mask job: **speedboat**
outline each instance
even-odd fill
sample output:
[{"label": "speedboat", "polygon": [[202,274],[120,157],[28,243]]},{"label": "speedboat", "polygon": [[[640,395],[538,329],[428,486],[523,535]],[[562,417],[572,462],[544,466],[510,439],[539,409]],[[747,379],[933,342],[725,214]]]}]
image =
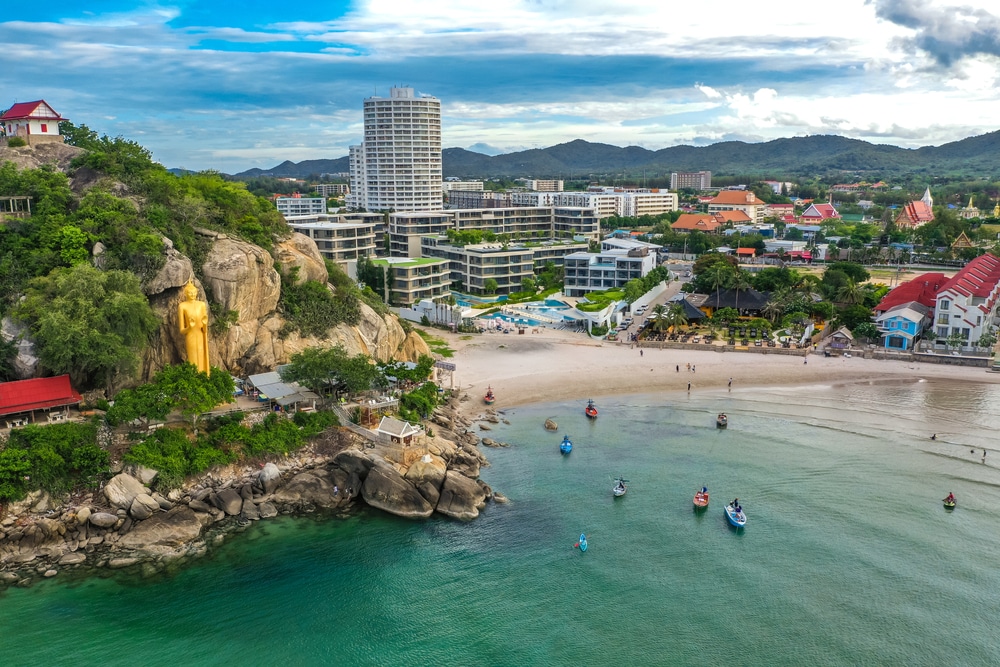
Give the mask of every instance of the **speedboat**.
[{"label": "speedboat", "polygon": [[568,437],[569,436],[564,436],[563,440],[559,446],[560,452],[565,455],[570,453],[573,447],[572,443]]},{"label": "speedboat", "polygon": [[728,416],[724,413],[720,413],[717,417],[716,424],[718,429],[723,429],[727,428],[728,424]]},{"label": "speedboat", "polygon": [[695,493],[693,500],[693,504],[696,509],[702,509],[707,508],[709,501],[709,495],[707,487],[703,487]]},{"label": "speedboat", "polygon": [[629,481],[620,477],[616,479],[615,484],[613,488],[613,495],[616,497],[620,497],[626,494],[627,490],[627,482]]},{"label": "speedboat", "polygon": [[585,413],[587,417],[592,419],[596,419],[598,415],[598,411],[595,405],[593,400],[588,400],[588,403],[585,409]]},{"label": "speedboat", "polygon": [[735,507],[731,504],[728,504],[725,508],[725,512],[728,522],[733,526],[737,528],[745,527],[747,519],[741,507]]},{"label": "speedboat", "polygon": [[948,510],[953,510],[956,506],[956,498],[952,495],[951,495],[943,500],[944,508]]},{"label": "speedboat", "polygon": [[487,405],[492,405],[495,401],[495,396],[493,392],[491,387],[488,387],[486,394],[484,396],[484,403]]}]

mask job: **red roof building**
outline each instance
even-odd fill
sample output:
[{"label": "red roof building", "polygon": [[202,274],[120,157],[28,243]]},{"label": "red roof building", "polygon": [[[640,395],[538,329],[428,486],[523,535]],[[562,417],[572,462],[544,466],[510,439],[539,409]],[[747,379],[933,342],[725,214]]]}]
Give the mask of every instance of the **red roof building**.
[{"label": "red roof building", "polygon": [[833,205],[828,203],[821,203],[817,204],[813,203],[800,215],[800,220],[804,223],[817,223],[829,219],[839,219],[840,215]]},{"label": "red roof building", "polygon": [[950,279],[942,273],[925,273],[905,283],[899,285],[887,293],[882,300],[875,308],[876,315],[880,315],[894,307],[911,302],[916,302],[933,310],[936,303],[936,295]]},{"label": "red roof building", "polygon": [[79,404],[82,400],[81,395],[73,389],[68,374],[54,377],[33,379],[0,383],[0,416],[29,412],[35,410],[56,408]]},{"label": "red roof building", "polygon": [[0,129],[6,137],[21,137],[27,140],[29,144],[34,144],[48,142],[62,142],[63,140],[59,132],[59,122],[65,120],[43,100],[33,102],[17,103],[0,115]]},{"label": "red roof building", "polygon": [[904,205],[900,213],[895,222],[898,228],[916,228],[933,220],[934,216],[931,207],[921,200],[916,200]]},{"label": "red roof building", "polygon": [[680,232],[689,232],[697,230],[707,233],[716,233],[724,225],[715,219],[714,216],[706,214],[682,214],[671,226],[672,230]]},{"label": "red roof building", "polygon": [[971,261],[947,282],[943,286],[936,295],[934,322],[935,332],[940,340],[952,335],[960,336],[965,342],[964,347],[974,345],[985,332],[990,330],[996,314],[1000,292],[1000,259],[990,254],[985,254]]}]

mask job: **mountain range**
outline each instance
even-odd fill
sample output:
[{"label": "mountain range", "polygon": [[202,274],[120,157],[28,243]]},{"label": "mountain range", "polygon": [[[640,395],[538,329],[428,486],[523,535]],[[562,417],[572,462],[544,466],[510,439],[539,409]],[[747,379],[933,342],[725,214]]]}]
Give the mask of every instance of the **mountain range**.
[{"label": "mountain range", "polygon": [[[619,173],[657,175],[668,175],[672,171],[710,170],[716,175],[766,175],[774,177],[819,175],[838,171],[993,177],[1000,175],[1000,130],[941,145],[908,149],[831,135],[784,138],[762,143],[724,142],[703,146],[675,146],[655,151],[636,146],[621,147],[579,139],[550,147],[490,156],[460,148],[445,148],[442,155],[444,175],[463,178],[512,177],[557,178],[584,178],[594,175]],[[286,161],[269,170],[251,169],[235,175],[238,179],[264,175],[303,178],[312,174],[348,172],[347,156],[335,159],[309,160],[297,163]]]}]

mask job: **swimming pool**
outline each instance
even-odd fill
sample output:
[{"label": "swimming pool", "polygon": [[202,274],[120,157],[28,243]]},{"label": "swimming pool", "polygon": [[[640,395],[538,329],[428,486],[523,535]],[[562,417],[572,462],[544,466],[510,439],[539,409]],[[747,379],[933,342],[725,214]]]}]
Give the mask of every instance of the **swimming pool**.
[{"label": "swimming pool", "polygon": [[531,327],[545,326],[546,323],[529,318],[508,316],[510,315],[496,313],[488,316],[476,318],[479,322],[487,326],[491,326],[496,327],[498,321],[502,322],[501,327],[505,324],[510,325],[530,326]]}]

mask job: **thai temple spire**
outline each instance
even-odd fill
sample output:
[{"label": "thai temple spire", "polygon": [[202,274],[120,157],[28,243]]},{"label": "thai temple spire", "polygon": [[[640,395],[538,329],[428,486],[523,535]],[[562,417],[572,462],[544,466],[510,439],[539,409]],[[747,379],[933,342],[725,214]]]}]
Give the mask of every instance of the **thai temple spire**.
[{"label": "thai temple spire", "polygon": [[928,186],[921,200],[929,207],[933,207],[933,199]]}]

